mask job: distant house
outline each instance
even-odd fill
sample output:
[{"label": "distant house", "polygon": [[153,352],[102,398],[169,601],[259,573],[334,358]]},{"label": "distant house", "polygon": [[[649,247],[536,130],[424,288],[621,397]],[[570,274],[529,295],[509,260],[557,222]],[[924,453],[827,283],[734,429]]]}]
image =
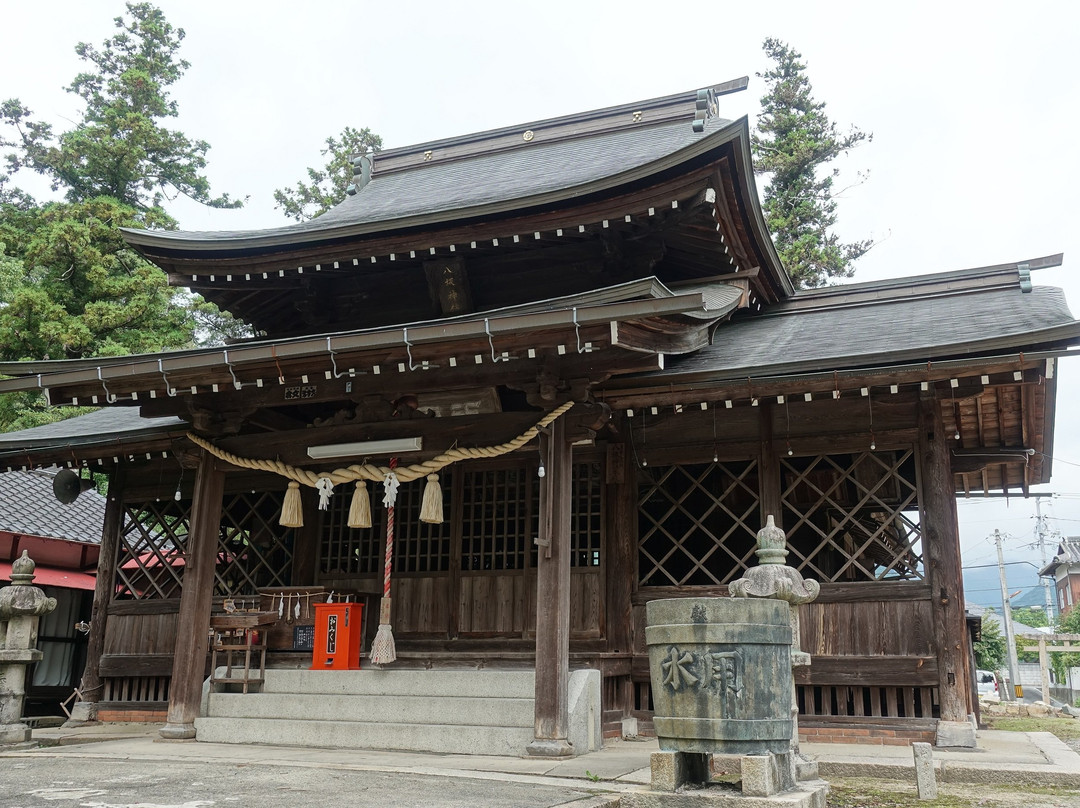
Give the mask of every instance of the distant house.
[{"label": "distant house", "polygon": [[1080,597],[1080,537],[1066,537],[1059,545],[1054,558],[1043,568],[1039,571],[1040,575],[1054,578],[1057,606],[1061,614],[1069,612]]},{"label": "distant house", "polygon": [[105,499],[94,490],[84,491],[72,504],[63,504],[54,497],[52,488],[55,469],[29,471],[14,471],[0,474],[0,587],[10,583],[11,562],[25,550],[36,563],[34,583],[57,600],[57,608],[40,621],[38,647],[44,654],[43,660],[34,666],[28,691],[26,715],[59,714],[61,703],[78,684],[85,663],[86,649],[85,635],[76,629],[76,624],[89,621],[105,510]]}]

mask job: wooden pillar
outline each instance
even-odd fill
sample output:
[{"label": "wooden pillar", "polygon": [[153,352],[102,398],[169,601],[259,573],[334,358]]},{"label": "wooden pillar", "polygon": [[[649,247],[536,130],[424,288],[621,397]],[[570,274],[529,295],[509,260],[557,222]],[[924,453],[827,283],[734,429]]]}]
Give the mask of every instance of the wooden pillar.
[{"label": "wooden pillar", "polygon": [[119,542],[123,524],[123,492],[126,474],[124,467],[117,464],[110,475],[102,536],[97,567],[96,580],[92,603],[86,662],[79,690],[81,694],[80,701],[87,706],[80,707],[77,702],[72,712],[72,720],[80,721],[95,720],[97,705],[101,698],[103,686],[100,676],[100,661],[104,648],[109,607],[114,589]]},{"label": "wooden pillar", "polygon": [[[301,491],[303,513],[313,515],[306,519],[303,527],[296,529],[290,584],[297,586],[312,586],[316,580],[316,564],[320,549],[320,526],[318,516],[318,493],[313,489],[305,487]],[[284,496],[283,490],[280,496]]]},{"label": "wooden pillar", "polygon": [[945,434],[939,404],[935,395],[931,393],[922,395],[919,404],[919,452],[923,506],[922,541],[927,578],[931,593],[934,643],[938,660],[940,715],[942,721],[965,722],[969,713],[971,685],[969,681],[966,625],[954,483],[950,461],[951,436]]},{"label": "wooden pillar", "polygon": [[781,489],[781,474],[779,460],[773,442],[773,419],[774,409],[771,404],[763,403],[759,409],[759,435],[760,439],[759,460],[759,481],[760,527],[764,527],[770,514],[774,517],[775,525],[783,529],[783,519]]},{"label": "wooden pillar", "polygon": [[571,447],[566,438],[565,419],[560,417],[540,437],[541,454],[547,472],[540,485],[540,527],[537,578],[537,620],[535,676],[535,739],[526,747],[529,754],[539,756],[566,756],[574,751],[568,740],[569,724],[567,695],[569,674],[571,476]]},{"label": "wooden pillar", "polygon": [[633,651],[633,614],[632,597],[636,580],[637,525],[637,480],[631,452],[625,443],[613,443],[608,446],[606,462],[607,497],[607,521],[605,555],[603,561],[606,578],[607,602],[605,617],[605,631],[609,652],[629,654]]},{"label": "wooden pillar", "polygon": [[191,739],[195,737],[194,721],[199,713],[206,662],[218,533],[220,528],[224,481],[224,474],[218,467],[213,457],[202,449],[196,473],[177,628],[167,721],[159,733],[167,739]]}]

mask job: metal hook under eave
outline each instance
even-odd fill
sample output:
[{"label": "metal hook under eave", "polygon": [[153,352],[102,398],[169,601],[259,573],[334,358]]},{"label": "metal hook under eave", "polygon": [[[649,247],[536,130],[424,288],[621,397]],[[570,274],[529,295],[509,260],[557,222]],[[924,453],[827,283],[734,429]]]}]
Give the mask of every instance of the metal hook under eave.
[{"label": "metal hook under eave", "polygon": [[228,354],[228,350],[223,350],[224,360],[227,366],[231,376],[234,389],[241,390],[243,385],[237,377],[234,371],[233,366],[229,361]]},{"label": "metal hook under eave", "polygon": [[327,336],[327,347],[332,363],[332,375],[335,380],[347,374],[343,373],[339,373],[336,363],[336,355],[331,346],[331,338]]},{"label": "metal hook under eave", "polygon": [[158,363],[158,367],[165,383],[165,391],[169,397],[176,397],[176,390],[172,388],[167,378],[167,376],[163,368],[162,359],[159,358]]},{"label": "metal hook under eave", "polygon": [[101,383],[106,395],[106,399],[108,403],[115,403],[119,399],[110,392],[103,378],[100,365],[98,366],[97,371],[98,378]]},{"label": "metal hook under eave", "polygon": [[493,336],[490,330],[489,319],[485,317],[484,322],[485,333],[488,337],[492,360],[493,362],[497,362],[501,361],[501,357],[497,357],[493,342]]},{"label": "metal hook under eave", "polygon": [[586,351],[582,347],[580,335],[580,327],[577,316],[578,309],[575,306],[572,310],[573,322],[575,329],[576,342],[578,355]]},{"label": "metal hook under eave", "polygon": [[411,344],[408,339],[408,331],[407,327],[403,327],[403,340],[406,347],[408,360],[408,367],[410,371],[415,371],[421,367],[414,364],[411,349]]}]

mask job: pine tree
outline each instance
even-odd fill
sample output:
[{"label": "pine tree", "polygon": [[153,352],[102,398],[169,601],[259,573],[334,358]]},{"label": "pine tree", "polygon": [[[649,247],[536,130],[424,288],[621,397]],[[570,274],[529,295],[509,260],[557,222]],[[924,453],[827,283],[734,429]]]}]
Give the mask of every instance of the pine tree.
[{"label": "pine tree", "polygon": [[329,158],[322,169],[307,168],[308,182],[300,181],[293,187],[276,190],[274,196],[277,208],[282,209],[285,215],[298,221],[305,221],[317,217],[345,199],[347,186],[352,182],[353,174],[352,157],[377,152],[382,148],[382,139],[368,128],[358,130],[352,127],[346,127],[339,138],[328,137],[320,154]]},{"label": "pine tree", "polygon": [[840,133],[836,124],[825,114],[825,104],[814,99],[801,54],[779,40],[770,37],[763,44],[764,51],[774,63],[770,69],[757,75],[765,80],[767,92],[761,99],[762,108],[751,141],[756,173],[768,175],[769,182],[764,191],[763,208],[779,254],[797,289],[821,286],[833,278],[848,277],[853,273],[852,263],[874,246],[871,239],[842,244],[832,229],[837,219],[833,185],[838,169],[826,170],[830,162],[865,141],[869,142],[873,136],[853,127],[845,134]]},{"label": "pine tree", "polygon": [[[57,133],[49,123],[39,120],[18,98],[0,102],[0,146],[7,148],[6,167],[11,175],[28,170],[45,176],[65,200],[40,203],[12,184],[12,176],[0,174],[0,360],[68,359],[161,351],[220,341],[247,328],[189,291],[168,287],[166,275],[125,244],[120,227],[169,229],[177,226],[162,205],[181,194],[213,207],[237,207],[241,202],[211,193],[205,173],[207,145],[163,124],[179,112],[168,91],[189,66],[177,54],[185,32],[170,25],[160,10],[148,3],[127,3],[127,15],[115,19],[117,31],[98,48],[81,42],[75,51],[89,65],[66,89],[83,100],[82,114],[70,129]],[[0,402],[0,431],[28,427],[74,414],[70,408],[48,409],[39,394],[5,396]]]}]

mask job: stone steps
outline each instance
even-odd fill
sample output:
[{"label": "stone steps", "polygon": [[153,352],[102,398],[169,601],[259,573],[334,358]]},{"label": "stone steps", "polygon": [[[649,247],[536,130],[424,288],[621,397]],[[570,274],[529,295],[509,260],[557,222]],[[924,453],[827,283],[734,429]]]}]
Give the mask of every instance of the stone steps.
[{"label": "stone steps", "polygon": [[[195,723],[198,741],[209,742],[399,750],[492,755],[522,755],[534,737],[534,673],[530,670],[402,670],[320,671],[267,669],[261,692],[237,693],[232,685],[205,686],[202,715]],[[573,671],[570,684],[571,725],[570,740],[581,753],[600,748],[599,671]]]}]

